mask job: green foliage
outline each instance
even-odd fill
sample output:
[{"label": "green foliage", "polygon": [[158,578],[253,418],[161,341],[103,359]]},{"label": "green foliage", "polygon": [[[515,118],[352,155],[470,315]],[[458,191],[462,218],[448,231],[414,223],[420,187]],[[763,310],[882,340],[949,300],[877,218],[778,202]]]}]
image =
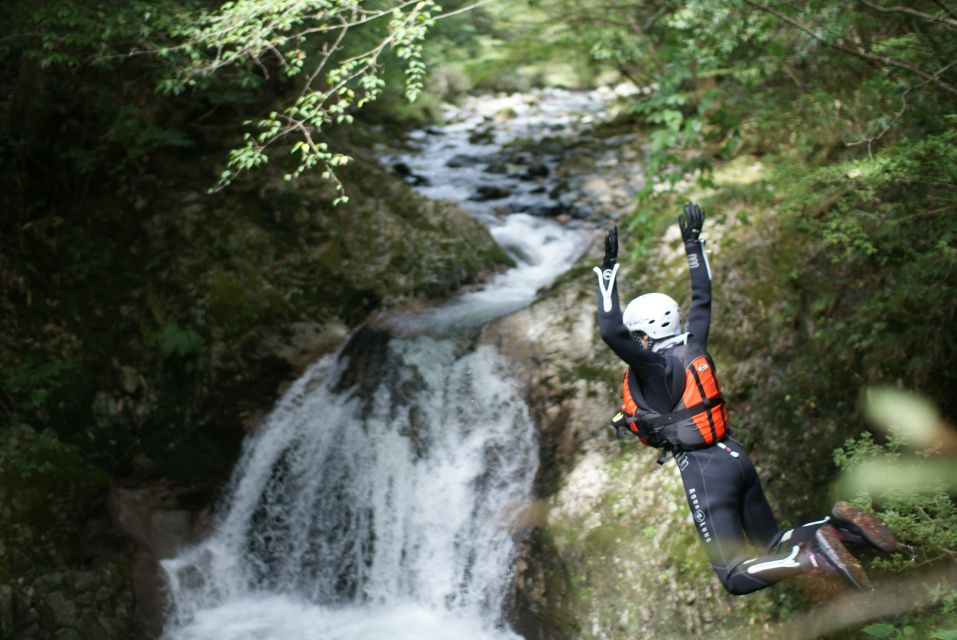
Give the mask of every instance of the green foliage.
[{"label": "green foliage", "polygon": [[[845,344],[853,350],[852,361],[858,363],[868,380],[905,378],[912,386],[928,391],[948,414],[956,408],[947,389],[947,377],[933,374],[957,352],[957,338],[945,331],[928,340],[928,327],[948,327],[954,320],[954,308],[939,303],[957,296],[957,249],[957,219],[950,213],[957,198],[957,134],[950,132],[910,145],[902,145],[869,160],[831,167],[813,174],[788,197],[788,205],[808,238],[821,237],[825,243],[800,287],[820,306],[812,338],[824,349],[838,349]],[[844,284],[853,277],[855,292],[842,291],[833,279],[841,274]],[[895,336],[892,345],[880,340],[885,333]],[[821,265],[819,259],[827,260],[832,266]],[[823,355],[813,348],[816,357]]]},{"label": "green foliage", "polygon": [[[600,68],[612,67],[644,90],[629,100],[625,111],[638,117],[649,135],[648,162],[650,183],[641,194],[646,199],[654,188],[672,188],[686,179],[711,187],[712,159],[729,158],[744,146],[763,150],[786,144],[796,156],[830,156],[861,148],[869,152],[917,129],[940,130],[941,117],[951,112],[957,93],[957,69],[949,63],[957,56],[952,21],[940,4],[922,0],[903,9],[888,1],[858,4],[851,8],[836,0],[802,4],[734,0],[675,2],[584,0],[546,0],[538,5],[566,27],[556,35],[555,57],[567,57],[568,48],[576,49]],[[854,228],[837,227],[831,231],[837,239]]]},{"label": "green foliage", "polygon": [[11,429],[0,429],[0,511],[4,515],[0,527],[0,549],[6,562],[0,569],[0,580],[11,577],[5,573],[12,570],[13,575],[26,575],[35,568],[36,563],[44,564],[69,559],[79,551],[79,532],[84,518],[109,485],[102,471],[85,463],[76,450],[61,443],[53,436],[36,432],[24,425]]},{"label": "green foliage", "polygon": [[869,637],[880,638],[893,638],[898,639],[914,637],[916,633],[915,627],[908,625],[900,627],[887,623],[876,623],[863,628],[861,631]]},{"label": "green foliage", "polygon": [[34,411],[53,402],[69,385],[79,370],[79,363],[74,360],[66,358],[56,358],[50,359],[34,354],[17,363],[5,365],[2,372],[4,392],[18,404]]},{"label": "green foliage", "polygon": [[[888,559],[876,558],[873,566],[895,571],[901,571],[943,560],[957,558],[957,508],[950,496],[951,487],[941,478],[934,479],[922,473],[923,482],[916,493],[902,477],[899,490],[878,495],[863,494],[856,497],[855,502],[867,509],[876,508],[883,519],[894,532],[900,542],[913,549],[912,553],[901,552]],[[923,455],[908,455],[900,439],[892,438],[883,444],[877,444],[868,432],[846,442],[843,447],[833,452],[836,466],[847,474],[867,464],[891,463],[898,474],[920,473],[921,469],[939,455],[933,450],[922,452]],[[909,461],[909,466],[901,467],[898,463],[903,460]]]},{"label": "green foliage", "polygon": [[132,47],[137,49],[156,38],[163,38],[183,17],[200,4],[194,1],[178,2],[169,1],[151,2],[136,0],[109,6],[85,0],[58,0],[54,2],[28,2],[16,3],[5,27],[11,31],[10,37],[3,41],[0,54],[22,48],[27,58],[37,61],[41,69],[63,66],[77,68],[93,63],[111,68],[118,66],[124,56],[118,53],[118,49]]},{"label": "green foliage", "polygon": [[[120,147],[129,161],[137,161],[158,148],[194,146],[197,134],[157,123],[155,113],[166,104],[195,104],[202,110],[232,94],[246,95],[245,102],[259,102],[259,111],[246,112],[247,132],[237,146],[234,141],[218,180],[221,189],[239,175],[279,159],[289,181],[314,168],[338,188],[335,204],[348,202],[335,173],[351,158],[331,148],[327,134],[332,127],[351,124],[355,113],[379,97],[386,87],[387,69],[394,65],[403,70],[406,99],[414,101],[423,90],[427,69],[423,47],[426,36],[435,25],[440,9],[434,1],[388,3],[371,7],[354,0],[288,0],[276,3],[238,0],[213,7],[203,2],[131,2],[112,9],[84,0],[59,0],[51,3],[28,2],[10,10],[0,42],[0,59],[15,67],[17,57],[36,62],[42,80],[58,78],[67,86],[78,74],[93,76],[107,72],[139,73],[140,88],[165,94],[166,99],[149,108],[144,101],[121,100],[111,111],[115,96],[91,98],[83,108],[99,112],[100,126],[91,128],[87,117],[85,136],[99,136],[103,143]],[[92,167],[100,154],[89,147],[64,141],[58,143]],[[99,91],[101,77],[83,87],[83,92]],[[270,87],[271,99],[262,100],[263,89]],[[229,97],[232,106],[242,101]]]},{"label": "green foliage", "polygon": [[182,327],[174,321],[165,325],[158,333],[155,338],[155,343],[165,358],[173,356],[184,357],[197,353],[203,347],[203,338],[190,327]]},{"label": "green foliage", "polygon": [[67,449],[56,439],[22,430],[18,431],[4,430],[3,435],[4,456],[3,462],[6,469],[13,472],[22,480],[29,480],[35,476],[50,476],[58,472]]},{"label": "green foliage", "polygon": [[[262,166],[270,160],[270,147],[292,143],[286,154],[296,156],[291,169],[285,175],[285,180],[297,179],[304,171],[320,168],[323,177],[334,182],[338,192],[333,204],[348,202],[335,171],[351,159],[332,150],[321,137],[329,126],[353,123],[353,112],[378,98],[386,84],[380,74],[385,50],[392,49],[405,68],[406,97],[413,102],[423,88],[426,66],[423,60],[423,42],[440,8],[431,0],[414,3],[399,2],[374,9],[365,7],[356,0],[326,0],[294,1],[266,4],[253,0],[239,0],[185,18],[170,34],[175,44],[159,52],[174,61],[171,74],[159,83],[162,91],[176,94],[205,82],[215,75],[237,70],[236,83],[253,88],[270,75],[269,66],[276,67],[285,78],[303,77],[295,97],[259,120],[246,122],[254,130],[245,134],[242,145],[232,150],[219,182],[221,187],[229,184],[240,174]],[[363,47],[363,34],[387,19],[387,33],[375,36],[372,46]]]},{"label": "green foliage", "polygon": [[[875,384],[914,389],[930,396],[949,418],[957,411],[952,390],[957,381],[951,364],[957,356],[957,343],[948,328],[954,324],[957,266],[954,262],[957,146],[954,133],[941,131],[846,161],[811,165],[791,159],[792,150],[741,161],[761,167],[747,177],[716,159],[715,187],[699,192],[689,185],[681,195],[662,193],[641,206],[630,221],[635,233],[645,233],[660,242],[658,219],[674,218],[684,198],[697,200],[708,215],[706,237],[718,240],[717,256],[710,262],[715,271],[715,306],[710,345],[719,366],[736,435],[753,453],[776,513],[793,521],[818,519],[835,497],[827,491],[837,472],[830,464],[833,450],[853,436],[833,460],[850,475],[877,461],[881,478],[899,479],[899,490],[886,496],[857,496],[861,505],[878,508],[882,516],[913,550],[867,562],[876,573],[920,572],[925,563],[953,561],[957,520],[948,479],[953,478],[953,459],[927,451],[923,457],[908,453],[900,439],[881,443],[861,434],[865,424],[858,405],[864,387]],[[640,247],[640,271],[628,284],[663,290],[686,300],[687,276],[680,257],[667,248],[649,252]],[[941,595],[928,616],[908,615],[884,621],[897,634],[925,637],[953,626]],[[775,602],[775,612],[786,618],[796,606]],[[644,244],[628,234],[626,251]]]}]

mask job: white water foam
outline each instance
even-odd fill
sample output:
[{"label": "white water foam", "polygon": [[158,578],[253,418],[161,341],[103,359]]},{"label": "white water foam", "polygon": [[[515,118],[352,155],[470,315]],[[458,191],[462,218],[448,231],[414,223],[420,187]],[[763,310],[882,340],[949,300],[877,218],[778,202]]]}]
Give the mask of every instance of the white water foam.
[{"label": "white water foam", "polygon": [[211,538],[163,565],[170,580],[176,613],[165,637],[178,640],[206,638],[388,638],[409,637],[514,638],[501,619],[510,580],[514,543],[508,527],[529,495],[537,464],[535,443],[526,408],[508,375],[508,364],[492,347],[483,347],[457,358],[455,341],[422,338],[389,341],[376,375],[380,380],[371,396],[340,387],[339,381],[349,362],[329,356],[311,369],[286,395],[259,433],[250,439],[236,471],[227,509]]},{"label": "white water foam", "polygon": [[395,316],[387,323],[405,334],[425,331],[433,334],[468,333],[497,318],[522,308],[531,303],[540,289],[550,284],[576,260],[585,246],[583,233],[564,228],[548,220],[523,214],[513,214],[489,227],[497,243],[514,259],[517,266],[495,277],[480,290],[461,295],[442,307]]}]

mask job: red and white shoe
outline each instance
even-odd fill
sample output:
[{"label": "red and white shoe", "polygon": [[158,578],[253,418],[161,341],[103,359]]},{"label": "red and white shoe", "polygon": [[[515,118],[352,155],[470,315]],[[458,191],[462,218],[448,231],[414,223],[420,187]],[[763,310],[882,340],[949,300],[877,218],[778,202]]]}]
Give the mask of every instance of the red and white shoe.
[{"label": "red and white shoe", "polygon": [[811,566],[825,574],[838,576],[855,588],[861,590],[872,590],[873,587],[860,562],[846,549],[837,531],[830,525],[823,525],[815,534],[814,538],[806,548],[807,560]]},{"label": "red and white shoe", "polygon": [[893,533],[877,516],[862,509],[851,503],[844,501],[838,501],[832,508],[829,520],[829,524],[837,529],[839,534],[846,540],[865,544],[885,553],[892,553],[898,549],[898,543]]}]

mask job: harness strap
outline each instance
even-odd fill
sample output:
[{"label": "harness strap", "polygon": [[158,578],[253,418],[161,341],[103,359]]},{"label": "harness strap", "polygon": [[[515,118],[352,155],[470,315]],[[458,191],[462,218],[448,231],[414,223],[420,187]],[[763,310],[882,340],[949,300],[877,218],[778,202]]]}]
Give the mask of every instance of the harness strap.
[{"label": "harness strap", "polygon": [[699,404],[654,418],[643,420],[639,423],[640,428],[646,428],[654,431],[676,422],[682,421],[695,415],[708,411],[725,403],[723,396],[720,394],[711,400],[705,399],[705,401]]}]

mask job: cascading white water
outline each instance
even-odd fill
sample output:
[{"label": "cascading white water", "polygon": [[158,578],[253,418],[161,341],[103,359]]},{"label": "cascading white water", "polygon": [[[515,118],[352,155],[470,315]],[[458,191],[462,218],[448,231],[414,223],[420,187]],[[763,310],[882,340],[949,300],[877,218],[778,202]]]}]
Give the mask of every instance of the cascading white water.
[{"label": "cascading white water", "polygon": [[[175,621],[167,635],[172,638],[362,638],[397,637],[389,627],[398,623],[411,638],[449,637],[449,629],[458,629],[464,638],[509,636],[497,627],[509,580],[512,540],[508,525],[528,495],[537,464],[535,444],[527,412],[508,375],[507,362],[491,347],[481,347],[458,358],[455,341],[420,338],[388,341],[363,376],[375,376],[374,384],[345,385],[350,359],[330,356],[310,369],[285,396],[258,434],[249,440],[235,476],[227,513],[208,541],[165,564],[176,603]],[[298,611],[288,625],[284,615]]]},{"label": "cascading white water", "polygon": [[[529,495],[537,466],[537,447],[527,410],[509,373],[509,362],[491,346],[472,346],[470,336],[487,321],[531,303],[536,292],[570,266],[582,248],[585,235],[521,213],[500,218],[472,202],[472,212],[489,223],[496,240],[513,256],[517,265],[479,290],[462,296],[435,310],[395,317],[384,322],[406,338],[389,336],[385,331],[364,330],[339,352],[313,365],[284,396],[261,428],[247,440],[213,533],[204,542],[162,563],[169,581],[173,607],[164,640],[240,640],[491,639],[517,638],[502,620],[516,546],[510,527]],[[424,137],[422,154],[404,159],[429,175],[433,189],[465,190],[484,179],[477,171],[472,182],[445,169],[449,154],[476,147],[467,142],[469,127],[490,105],[479,101],[439,137]],[[526,134],[547,124],[575,122],[552,101],[539,97],[511,127]],[[595,111],[603,104],[599,97],[558,92],[567,112]]]}]

